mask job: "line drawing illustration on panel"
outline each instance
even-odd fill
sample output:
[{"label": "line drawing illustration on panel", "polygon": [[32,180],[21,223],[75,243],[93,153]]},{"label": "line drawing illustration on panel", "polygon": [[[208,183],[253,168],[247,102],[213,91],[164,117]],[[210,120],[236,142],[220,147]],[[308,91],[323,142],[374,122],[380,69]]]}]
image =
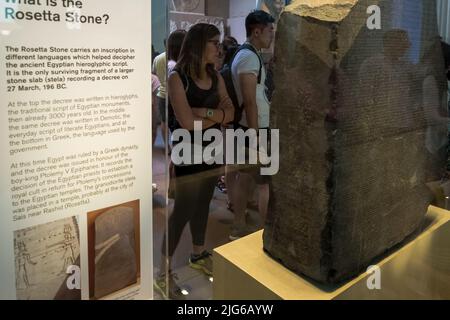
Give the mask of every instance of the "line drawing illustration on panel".
[{"label": "line drawing illustration on panel", "polygon": [[18,300],[57,299],[81,299],[81,291],[76,289],[72,290],[68,289],[66,282],[69,275],[66,272],[69,266],[75,265],[79,266],[80,257],[80,245],[78,223],[76,217],[72,217],[15,231],[14,236],[15,269],[16,281],[16,295]]}]

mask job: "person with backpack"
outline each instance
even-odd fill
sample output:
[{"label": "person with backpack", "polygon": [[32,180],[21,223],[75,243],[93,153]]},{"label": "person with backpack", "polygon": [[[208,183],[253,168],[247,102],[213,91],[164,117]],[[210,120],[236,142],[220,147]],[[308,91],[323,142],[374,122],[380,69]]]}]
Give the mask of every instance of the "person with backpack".
[{"label": "person with backpack", "polygon": [[[269,129],[270,104],[266,95],[266,71],[260,53],[261,49],[269,49],[274,39],[274,25],[275,19],[269,14],[261,10],[256,10],[247,15],[245,23],[247,40],[237,51],[230,65],[232,86],[226,76],[227,70],[223,71],[229,94],[235,106],[235,129],[241,129],[245,130],[252,129]],[[257,165],[250,168],[246,166],[233,166],[237,172],[235,185],[237,189],[234,193],[233,200],[235,219],[229,238],[235,240],[250,233],[245,220],[247,203],[252,193],[251,187],[253,178],[258,186],[258,202],[259,212],[264,222],[267,213],[269,198],[269,177],[260,175],[260,169]]]},{"label": "person with backpack", "polygon": [[[175,116],[175,129],[172,137],[176,136],[176,130],[189,131],[191,148],[194,149],[195,137],[199,132],[195,132],[195,122],[199,122],[202,127],[201,136],[205,133],[207,129],[219,129],[220,125],[233,121],[234,109],[231,101],[228,96],[224,82],[219,72],[215,71],[215,64],[219,56],[220,32],[215,25],[200,23],[191,27],[185,37],[179,57],[173,72],[168,76],[168,88],[169,106],[173,108]],[[163,239],[160,273],[155,281],[155,287],[163,296],[168,291],[170,299],[182,299],[183,295],[180,288],[175,282],[176,276],[171,269],[171,260],[180,240],[184,227],[189,223],[192,239],[193,251],[189,260],[190,266],[203,272],[208,276],[212,276],[212,263],[211,254],[206,250],[204,245],[209,212],[209,207],[220,170],[220,165],[206,163],[204,159],[201,164],[193,164],[193,158],[191,162],[175,165],[175,174],[176,178],[174,207],[168,221],[168,228]],[[188,143],[183,141],[174,141],[174,150],[178,143]],[[167,270],[164,262],[168,261]],[[204,147],[210,143],[205,142]]]},{"label": "person with backpack", "polygon": [[240,46],[238,42],[234,37],[230,36],[225,36],[222,42],[222,46],[224,53],[224,57],[223,66],[228,65],[229,65],[236,52],[239,47]]}]

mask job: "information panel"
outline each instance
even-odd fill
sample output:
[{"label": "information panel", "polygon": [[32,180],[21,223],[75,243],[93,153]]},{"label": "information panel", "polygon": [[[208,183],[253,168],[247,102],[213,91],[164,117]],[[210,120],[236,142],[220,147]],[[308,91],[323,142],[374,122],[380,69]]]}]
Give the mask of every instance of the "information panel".
[{"label": "information panel", "polygon": [[152,297],[151,172],[151,2],[143,0],[113,1],[109,0],[0,0],[0,51],[1,131],[0,234],[0,299],[147,299]]}]

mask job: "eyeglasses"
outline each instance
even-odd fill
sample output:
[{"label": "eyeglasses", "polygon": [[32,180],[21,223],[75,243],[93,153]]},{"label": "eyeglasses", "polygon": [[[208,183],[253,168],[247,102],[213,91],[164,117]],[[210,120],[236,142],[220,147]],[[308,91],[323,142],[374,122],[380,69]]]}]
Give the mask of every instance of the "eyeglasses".
[{"label": "eyeglasses", "polygon": [[221,44],[219,40],[208,40],[207,42],[214,44],[217,48],[220,48]]}]

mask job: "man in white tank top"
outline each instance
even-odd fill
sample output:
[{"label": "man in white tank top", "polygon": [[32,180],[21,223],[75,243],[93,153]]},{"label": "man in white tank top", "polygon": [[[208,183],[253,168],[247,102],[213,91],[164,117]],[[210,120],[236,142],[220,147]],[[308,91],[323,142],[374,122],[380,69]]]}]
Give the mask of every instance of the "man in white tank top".
[{"label": "man in white tank top", "polygon": [[[243,49],[239,51],[233,61],[231,69],[232,73],[233,81],[239,104],[243,108],[242,117],[239,124],[244,129],[251,128],[256,130],[269,127],[270,113],[270,105],[265,93],[266,89],[265,87],[266,71],[263,65],[263,61],[259,53],[261,49],[270,47],[274,37],[274,28],[273,24],[276,20],[270,15],[260,9],[249,14],[246,19],[247,44],[253,47],[257,53],[249,49]],[[258,184],[258,205],[260,214],[264,222],[267,212],[269,197],[269,181],[267,176],[261,176],[258,169],[251,172],[240,170],[236,175],[236,180],[233,184],[234,190],[233,191],[232,202],[235,214],[235,219],[230,236],[230,240],[235,240],[250,233],[246,224],[245,216],[247,203],[250,197],[253,193],[251,189],[252,179]]]}]

